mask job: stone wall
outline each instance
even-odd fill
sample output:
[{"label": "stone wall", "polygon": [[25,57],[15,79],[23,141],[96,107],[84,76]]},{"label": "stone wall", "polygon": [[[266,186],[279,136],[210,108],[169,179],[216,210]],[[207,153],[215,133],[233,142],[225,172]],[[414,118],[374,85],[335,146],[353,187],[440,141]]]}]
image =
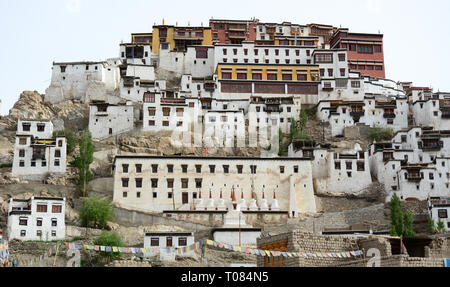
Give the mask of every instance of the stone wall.
[{"label": "stone wall", "polygon": [[387,257],[392,256],[391,244],[390,244],[389,240],[385,238],[375,237],[369,237],[367,238],[363,238],[358,240],[358,245],[360,248],[360,250],[362,250],[367,254],[367,250],[374,248],[380,250],[380,256],[382,257],[389,256]]},{"label": "stone wall", "polygon": [[426,246],[425,249],[425,257],[430,258],[450,258],[450,238],[438,238],[434,240],[433,240],[430,246]]}]

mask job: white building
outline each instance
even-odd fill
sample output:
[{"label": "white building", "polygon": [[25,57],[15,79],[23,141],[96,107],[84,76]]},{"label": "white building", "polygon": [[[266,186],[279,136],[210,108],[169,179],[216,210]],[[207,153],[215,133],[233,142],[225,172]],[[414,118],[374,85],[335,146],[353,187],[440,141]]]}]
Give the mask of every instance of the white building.
[{"label": "white building", "polygon": [[85,103],[89,102],[91,98],[97,98],[109,93],[113,95],[119,87],[120,79],[120,72],[118,67],[121,63],[120,59],[111,59],[111,60],[99,62],[71,62],[53,63],[52,72],[51,85],[46,89],[45,98],[45,102],[58,103],[67,100],[77,100]]},{"label": "white building", "polygon": [[183,75],[190,75],[195,78],[209,78],[213,76],[215,72],[214,60],[215,48],[214,46],[188,46],[186,51],[166,50],[162,49],[159,53],[159,58],[158,69],[162,72],[161,70],[174,73],[176,76],[180,77]]},{"label": "white building", "polygon": [[147,43],[121,43],[120,46],[120,58],[124,64],[131,65],[152,65],[151,56],[152,58],[151,44]]},{"label": "white building", "polygon": [[183,252],[179,253],[176,252],[172,252],[168,254],[161,249],[159,253],[155,253],[154,248],[183,248],[191,245],[195,243],[194,238],[194,234],[191,232],[149,232],[145,233],[144,242],[144,247],[147,251],[146,256],[153,256],[160,255],[161,260],[171,261],[175,261],[175,256],[186,257],[195,257],[195,250],[191,250],[187,252]]},{"label": "white building", "polygon": [[25,179],[36,180],[40,180],[44,178],[49,174],[65,174],[66,170],[66,138],[63,136],[52,137],[53,127],[51,121],[19,120],[14,149],[14,155],[12,171],[12,175]]},{"label": "white building", "polygon": [[382,96],[377,97],[373,96],[366,96],[363,101],[334,101],[330,100],[324,101],[320,101],[317,107],[317,117],[323,122],[330,122],[332,136],[339,136],[343,135],[345,128],[360,124],[366,125],[372,127],[392,128],[395,132],[408,127],[408,117],[409,107],[405,98],[389,99],[390,98],[381,100]]},{"label": "white building", "polygon": [[232,187],[236,188],[239,198],[244,199],[241,210],[264,211],[269,212],[277,198],[277,204],[272,208],[288,213],[290,217],[297,217],[299,213],[316,213],[310,158],[251,158],[189,157],[167,156],[163,157],[153,156],[126,155],[116,156],[114,164],[114,187],[113,202],[118,206],[134,210],[140,210],[144,212],[156,212],[184,210],[227,210],[227,203],[231,197]]},{"label": "white building", "polygon": [[426,127],[431,127],[437,130],[450,130],[450,93],[439,93],[433,94],[430,92],[422,91],[418,91],[418,99],[412,102],[411,107],[415,126],[416,125]]},{"label": "white building", "polygon": [[368,152],[364,152],[358,145],[352,150],[341,152],[343,153],[334,152],[325,147],[317,145],[312,141],[297,140],[293,142],[289,147],[289,157],[312,157],[312,172],[314,185],[316,194],[343,195],[357,194],[361,192],[372,184],[372,180],[370,170]]},{"label": "white building", "polygon": [[29,200],[9,199],[8,218],[8,226],[7,228],[8,240],[18,239],[24,241],[44,241],[65,240],[65,198],[31,197]]},{"label": "white building", "polygon": [[450,231],[450,197],[437,197],[435,198],[430,198],[428,201],[429,210],[430,214],[430,217],[434,220],[436,229],[439,221],[443,221],[446,232]]},{"label": "white building", "polygon": [[402,200],[425,200],[429,197],[441,197],[450,196],[450,159],[449,155],[450,147],[450,133],[445,131],[434,131],[432,130],[415,127],[404,131],[397,132],[391,142],[379,143],[375,143],[370,146],[370,163],[372,174],[380,182],[384,184],[387,195],[386,201],[388,202],[395,191]]},{"label": "white building", "polygon": [[[103,102],[92,102],[90,105],[89,130],[93,139],[102,139],[121,134],[130,131],[134,128],[135,112],[133,105],[129,102],[121,105],[114,105]],[[139,109],[135,111],[139,114]]]}]

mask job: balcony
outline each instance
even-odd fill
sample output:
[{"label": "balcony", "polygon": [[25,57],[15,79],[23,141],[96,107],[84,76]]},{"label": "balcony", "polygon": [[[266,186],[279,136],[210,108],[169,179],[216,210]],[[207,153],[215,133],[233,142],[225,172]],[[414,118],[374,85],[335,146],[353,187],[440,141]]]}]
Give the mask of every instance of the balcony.
[{"label": "balcony", "polygon": [[177,40],[202,40],[203,38],[203,33],[193,32],[189,33],[188,32],[184,33],[175,33],[174,35],[174,39]]},{"label": "balcony", "polygon": [[215,90],[215,83],[205,83],[204,85],[204,89],[205,91],[214,92]]},{"label": "balcony", "polygon": [[266,112],[271,113],[279,113],[280,111],[280,107],[278,106],[268,106],[265,110]]},{"label": "balcony", "polygon": [[365,112],[363,111],[351,111],[350,114],[350,116],[355,117],[359,117],[364,116]]},{"label": "balcony", "polygon": [[185,99],[168,98],[163,98],[160,100],[161,104],[185,104]]},{"label": "balcony", "polygon": [[429,145],[424,145],[422,148],[423,151],[440,151],[442,149],[442,145],[438,144],[427,144]]},{"label": "balcony", "polygon": [[232,38],[244,38],[245,40],[246,36],[244,32],[230,32],[228,36],[229,36],[230,40]]},{"label": "balcony", "polygon": [[396,117],[396,115],[392,113],[384,113],[383,117],[388,119],[392,119]]},{"label": "balcony", "polygon": [[333,91],[334,89],[334,87],[330,86],[323,86],[322,89],[324,91]]},{"label": "balcony", "polygon": [[229,25],[228,30],[231,31],[240,31],[245,32],[247,29],[246,25],[238,26],[233,26]]},{"label": "balcony", "polygon": [[408,174],[407,176],[407,180],[413,182],[420,182],[422,179],[423,178],[419,175],[415,174]]},{"label": "balcony", "polygon": [[450,117],[450,111],[442,111],[442,113],[441,117],[447,119],[449,119]]}]

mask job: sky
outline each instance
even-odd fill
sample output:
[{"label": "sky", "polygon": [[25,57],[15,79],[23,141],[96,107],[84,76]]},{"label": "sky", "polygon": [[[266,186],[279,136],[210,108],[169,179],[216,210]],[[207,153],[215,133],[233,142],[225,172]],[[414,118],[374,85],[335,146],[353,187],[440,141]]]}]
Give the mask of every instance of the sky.
[{"label": "sky", "polygon": [[348,28],[353,32],[384,34],[384,49],[386,72],[386,77],[396,81],[412,81],[414,85],[431,87],[436,91],[450,91],[450,77],[447,67],[450,67],[450,16],[450,0],[433,0],[429,1],[407,0],[323,0],[319,1],[281,0],[272,1],[260,0],[195,1],[181,0],[161,1],[145,0],[0,0],[0,10],[2,14],[0,18],[0,50],[2,69],[0,69],[0,99],[2,100],[1,115],[7,115],[23,90],[35,90],[43,94],[50,83],[52,61],[98,61],[119,56],[119,43],[131,41],[131,33],[151,32],[153,25],[162,23],[183,26],[190,26],[208,25],[210,18],[221,19],[250,19],[254,17],[263,22],[281,22],[286,21],[298,24],[319,23]]}]

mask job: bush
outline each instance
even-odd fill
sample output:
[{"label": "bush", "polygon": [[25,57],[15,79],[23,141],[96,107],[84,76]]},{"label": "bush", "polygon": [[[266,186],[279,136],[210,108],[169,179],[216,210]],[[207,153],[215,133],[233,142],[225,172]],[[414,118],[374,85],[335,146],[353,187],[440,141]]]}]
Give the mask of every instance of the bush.
[{"label": "bush", "polygon": [[12,163],[8,163],[6,164],[0,164],[0,168],[12,168]]},{"label": "bush", "polygon": [[98,228],[105,229],[108,221],[113,220],[114,217],[113,212],[113,208],[109,200],[101,198],[97,196],[92,197],[84,199],[80,212],[80,216],[83,226],[88,227]]},{"label": "bush", "polygon": [[[123,243],[121,238],[120,237],[117,232],[110,232],[102,231],[102,232],[99,236],[94,242],[95,245],[105,246],[116,247],[123,247]],[[109,261],[121,258],[123,255],[123,253],[117,252],[102,252],[101,250],[100,255],[103,257],[108,259]]]},{"label": "bush", "polygon": [[390,140],[392,139],[394,134],[394,130],[391,128],[386,128],[376,127],[377,126],[370,128],[368,135],[368,136],[372,141],[376,141],[378,142],[384,140]]}]

